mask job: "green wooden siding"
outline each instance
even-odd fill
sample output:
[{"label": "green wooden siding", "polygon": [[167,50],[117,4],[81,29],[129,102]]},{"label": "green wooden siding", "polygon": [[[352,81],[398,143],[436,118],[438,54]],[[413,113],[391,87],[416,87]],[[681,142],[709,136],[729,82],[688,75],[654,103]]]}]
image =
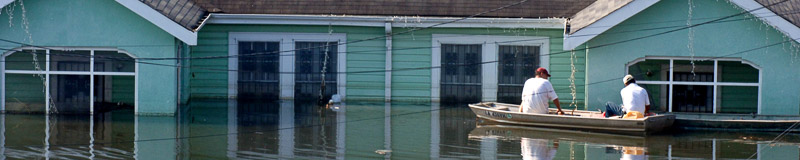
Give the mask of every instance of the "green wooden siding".
[{"label": "green wooden siding", "polygon": [[[351,44],[347,44],[347,72],[374,71],[378,72],[347,74],[347,100],[364,100],[373,101],[384,100],[384,73],[379,71],[384,70],[385,62],[385,39],[376,39]],[[208,24],[198,33],[198,45],[192,47],[191,57],[222,56],[228,55],[228,32],[282,32],[305,33],[328,33],[329,26],[268,25],[220,25]],[[227,97],[228,88],[227,84],[228,78],[226,71],[215,71],[221,69],[228,69],[227,59],[196,59],[190,64],[192,67],[190,85],[191,98],[223,98]],[[384,34],[383,27],[365,27],[331,26],[333,33],[342,33],[346,34],[348,42],[380,36]]]},{"label": "green wooden siding", "polygon": [[[541,36],[550,37],[550,53],[558,53],[551,55],[550,64],[552,76],[551,80],[563,104],[569,104],[572,99],[569,88],[570,64],[570,52],[561,51],[562,42],[560,29],[532,29],[522,30],[494,29],[454,28],[442,29],[436,28],[395,35],[393,37],[392,68],[396,70],[391,73],[392,85],[391,98],[396,101],[411,102],[430,102],[431,69],[402,70],[404,69],[426,67],[431,66],[431,34],[460,34],[483,35],[520,36]],[[385,39],[381,38],[361,42],[353,42],[359,40],[383,36],[383,28],[377,27],[365,27],[331,26],[333,33],[346,33],[347,41],[352,43],[347,44],[347,72],[378,71],[366,73],[347,73],[347,99],[353,101],[365,100],[370,101],[382,101],[384,97],[384,72],[379,72],[385,68]],[[223,56],[228,54],[228,32],[288,32],[311,33],[327,33],[329,26],[273,25],[221,25],[211,24],[204,27],[199,33],[198,45],[192,48],[192,57]],[[221,69],[227,69],[227,59],[194,59],[192,65],[190,86],[191,98],[222,98],[227,97],[227,73],[223,71],[213,71],[206,68]],[[575,65],[576,69],[577,102],[583,109],[585,74],[585,53],[581,51],[576,51]],[[393,28],[395,33],[405,32],[409,28]]]},{"label": "green wooden siding", "polygon": [[[393,38],[393,69],[415,68],[431,66],[431,50],[439,48],[418,48],[420,47],[432,47],[432,34],[453,34],[476,35],[519,36],[530,36],[549,37],[550,68],[552,77],[550,79],[563,106],[572,103],[572,98],[569,79],[571,74],[570,57],[573,52],[561,50],[563,49],[562,29],[515,29],[511,30],[507,29],[487,28],[478,29],[472,28],[449,28],[445,29],[437,28],[432,29],[427,29],[410,33],[395,35]],[[430,101],[431,89],[431,83],[439,83],[437,82],[430,82],[431,78],[431,69],[418,70],[398,71],[392,72],[392,99],[398,101],[426,102]],[[576,71],[575,75],[576,93],[576,102],[579,109],[585,108],[583,104],[585,95],[583,87],[585,83],[585,52],[582,50],[576,50],[575,54],[577,58],[574,59]],[[398,33],[407,31],[409,29],[403,28],[393,28],[394,32]]]}]

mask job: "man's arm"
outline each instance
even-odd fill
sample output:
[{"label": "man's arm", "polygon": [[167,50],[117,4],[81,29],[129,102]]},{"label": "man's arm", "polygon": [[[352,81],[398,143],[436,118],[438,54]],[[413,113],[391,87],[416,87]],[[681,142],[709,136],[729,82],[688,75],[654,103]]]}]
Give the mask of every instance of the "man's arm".
[{"label": "man's arm", "polygon": [[560,105],[559,99],[557,98],[553,100],[553,101],[557,107],[558,111],[557,109],[557,114],[564,114],[564,113],[561,108]]},{"label": "man's arm", "polygon": [[645,105],[645,113],[643,114],[647,115],[649,112],[650,105],[648,104],[649,105]]}]

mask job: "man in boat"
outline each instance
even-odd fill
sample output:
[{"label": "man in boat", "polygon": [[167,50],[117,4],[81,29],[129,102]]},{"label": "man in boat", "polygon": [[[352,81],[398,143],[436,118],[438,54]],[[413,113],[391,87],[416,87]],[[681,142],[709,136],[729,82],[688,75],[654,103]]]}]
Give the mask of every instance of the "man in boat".
[{"label": "man in boat", "polygon": [[519,111],[525,113],[532,113],[547,114],[549,109],[549,101],[553,101],[558,109],[557,114],[565,114],[561,109],[558,97],[555,92],[551,84],[548,80],[550,76],[548,72],[545,68],[539,67],[535,72],[535,77],[527,80],[524,85],[522,93],[522,102]]},{"label": "man in boat", "polygon": [[624,118],[641,118],[648,113],[650,106],[649,96],[645,89],[636,84],[636,81],[632,75],[627,75],[623,78],[623,82],[625,86],[620,92],[622,100],[622,106],[617,105],[610,102],[606,105],[605,117],[624,115]]}]

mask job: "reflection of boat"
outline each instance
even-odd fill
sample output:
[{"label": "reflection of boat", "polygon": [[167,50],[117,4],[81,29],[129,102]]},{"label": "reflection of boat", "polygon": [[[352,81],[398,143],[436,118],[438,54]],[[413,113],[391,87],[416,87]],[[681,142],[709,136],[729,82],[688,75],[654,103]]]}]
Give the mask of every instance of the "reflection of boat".
[{"label": "reflection of boat", "polygon": [[583,142],[599,144],[606,144],[622,146],[636,146],[641,147],[645,146],[645,137],[614,134],[578,131],[547,128],[533,127],[514,125],[479,125],[469,133],[469,138],[483,138],[492,137],[502,139],[506,139],[515,140],[525,138],[541,139],[560,140],[565,140],[579,142]]},{"label": "reflection of boat", "polygon": [[517,112],[518,105],[500,103],[488,102],[484,103],[470,104],[469,106],[476,115],[480,118],[504,124],[525,125],[530,126],[555,128],[576,129],[591,131],[613,133],[633,135],[645,135],[659,132],[672,125],[675,119],[675,115],[659,115],[636,119],[604,118],[600,112],[588,111],[581,111],[567,112],[571,115],[555,115],[555,109],[551,109],[549,114],[539,114],[523,113]]},{"label": "reflection of boat", "polygon": [[[699,130],[716,130],[739,131],[757,131],[780,132],[785,131],[797,123],[800,123],[800,116],[788,115],[764,115],[742,114],[719,114],[697,113],[673,113],[676,117],[675,126],[682,129]],[[800,132],[800,126],[796,126],[790,131],[795,132]]]}]

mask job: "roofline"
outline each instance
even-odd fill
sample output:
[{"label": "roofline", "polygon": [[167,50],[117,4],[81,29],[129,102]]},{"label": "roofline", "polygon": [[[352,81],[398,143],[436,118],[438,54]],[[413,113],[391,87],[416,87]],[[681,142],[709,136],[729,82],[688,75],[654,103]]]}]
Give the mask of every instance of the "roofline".
[{"label": "roofline", "polygon": [[192,46],[197,45],[197,33],[189,30],[165,16],[149,6],[137,0],[115,0],[115,1],[129,9],[170,34],[187,44]]},{"label": "roofline", "polygon": [[[453,17],[429,17],[407,16],[361,16],[339,15],[295,15],[273,14],[232,14],[212,13],[208,19],[207,23],[212,24],[271,24],[294,25],[331,25],[352,26],[385,27],[387,22],[391,22],[393,27],[428,27],[460,19]],[[468,18],[457,22],[440,25],[434,27],[441,28],[485,28],[489,27],[494,28],[535,28],[564,29],[565,19],[561,18],[544,18],[540,19],[520,18]]]},{"label": "roofline", "polygon": [[642,11],[660,1],[661,0],[634,0],[604,17],[585,27],[579,30],[572,34],[566,33],[564,37],[564,41],[563,50],[572,50],[578,46],[583,44],[604,32],[626,20]]},{"label": "roofline", "polygon": [[797,26],[785,19],[781,16],[779,16],[772,11],[754,0],[732,0],[733,3],[745,10],[748,11],[760,8],[762,8],[751,12],[749,12],[753,15],[764,21],[768,24],[774,27],[781,32],[792,39],[793,39],[800,44],[800,27]]}]

